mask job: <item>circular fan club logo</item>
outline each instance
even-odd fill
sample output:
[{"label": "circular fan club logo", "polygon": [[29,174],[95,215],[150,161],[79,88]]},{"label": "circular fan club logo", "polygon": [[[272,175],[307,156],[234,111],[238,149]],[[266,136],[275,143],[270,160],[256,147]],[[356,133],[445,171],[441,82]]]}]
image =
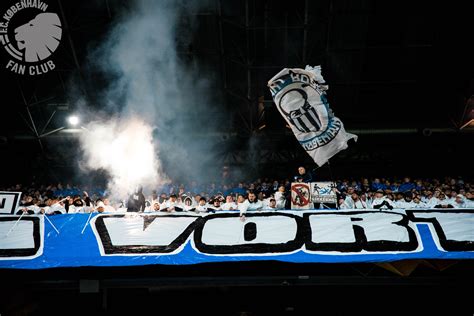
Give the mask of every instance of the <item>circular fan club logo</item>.
[{"label": "circular fan club logo", "polygon": [[0,22],[0,42],[10,57],[5,66],[6,69],[16,74],[36,76],[46,73],[56,68],[54,62],[50,58],[58,47],[61,39],[62,33],[61,21],[56,13],[48,12],[48,4],[38,0],[22,0],[13,4],[1,15]]}]

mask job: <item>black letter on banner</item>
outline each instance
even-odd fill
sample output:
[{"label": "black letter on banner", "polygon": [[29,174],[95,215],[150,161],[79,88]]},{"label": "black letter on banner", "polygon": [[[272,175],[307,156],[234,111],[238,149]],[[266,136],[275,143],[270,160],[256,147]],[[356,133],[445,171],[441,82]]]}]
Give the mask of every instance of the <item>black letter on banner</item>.
[{"label": "black letter on banner", "polygon": [[[96,218],[95,227],[99,235],[105,254],[109,255],[114,254],[139,254],[170,253],[174,251],[184,244],[191,233],[201,221],[200,217],[196,216],[174,215],[145,215],[137,217],[131,217],[124,215],[100,215]],[[148,243],[155,241],[159,236],[160,230],[157,229],[156,236],[149,236],[147,230],[154,228],[153,224],[158,225],[160,220],[171,220],[170,224],[172,224],[172,219],[184,218],[193,219],[195,220],[187,225],[185,229],[177,233],[178,235],[168,244],[158,245],[160,244],[152,245]],[[114,246],[110,233],[114,230],[117,237],[121,234],[117,230],[122,229],[124,235],[128,232],[127,227],[120,227],[121,224],[127,225],[127,220],[135,221],[137,219],[141,221],[143,232],[143,236],[137,236],[144,240],[145,244],[137,243],[133,241],[126,245],[122,244]],[[111,223],[105,223],[109,219],[120,219],[125,222]],[[171,233],[165,231],[163,233],[168,235]]]},{"label": "black letter on banner", "polygon": [[215,254],[240,254],[279,253],[291,252],[300,249],[304,243],[304,236],[301,229],[303,218],[295,215],[275,212],[246,213],[246,222],[241,222],[237,213],[225,213],[209,215],[203,218],[204,222],[195,229],[194,236],[194,243],[196,248],[202,253]]},{"label": "black letter on banner", "polygon": [[247,241],[252,241],[256,239],[257,233],[257,227],[255,223],[251,222],[246,224],[245,223],[244,232],[244,240]]},{"label": "black letter on banner", "polygon": [[[33,223],[31,232],[34,245],[34,248],[12,248],[4,249],[0,248],[0,258],[17,257],[28,257],[37,254],[41,244],[40,227],[40,217],[30,217],[24,216],[19,223],[15,229],[19,229],[20,223],[25,222],[31,222]],[[12,227],[16,222],[20,216],[0,216],[0,222],[7,222],[11,223]],[[13,230],[8,238],[14,237]],[[5,236],[0,236],[0,238],[5,238]],[[5,235],[6,233],[9,231],[5,231]]]},{"label": "black letter on banner", "polygon": [[[0,214],[14,214],[18,205],[19,197],[20,199],[21,193],[19,192],[7,192],[1,191],[0,194]],[[6,210],[5,207],[9,207]]]},{"label": "black letter on banner", "polygon": [[419,223],[431,223],[435,229],[440,246],[446,251],[474,251],[474,210],[470,209],[444,210],[446,209],[436,210],[407,210],[407,215],[409,215],[411,221]]},{"label": "black letter on banner", "polygon": [[[306,229],[309,236],[306,242],[306,249],[312,251],[360,252],[363,250],[376,252],[393,251],[413,251],[418,247],[418,243],[415,232],[409,225],[409,220],[406,215],[392,212],[366,212],[357,211],[353,212],[329,212],[307,213],[304,214]],[[406,240],[394,240],[400,232],[406,234]],[[314,217],[314,222],[310,219]]]}]

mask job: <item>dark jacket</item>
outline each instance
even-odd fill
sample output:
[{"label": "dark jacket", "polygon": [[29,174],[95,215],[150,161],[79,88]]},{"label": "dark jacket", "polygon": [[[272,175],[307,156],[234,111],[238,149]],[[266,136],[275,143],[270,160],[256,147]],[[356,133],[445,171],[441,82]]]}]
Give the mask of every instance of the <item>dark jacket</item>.
[{"label": "dark jacket", "polygon": [[145,197],[141,191],[131,194],[127,202],[127,212],[140,212],[144,211],[146,205],[145,204]]}]

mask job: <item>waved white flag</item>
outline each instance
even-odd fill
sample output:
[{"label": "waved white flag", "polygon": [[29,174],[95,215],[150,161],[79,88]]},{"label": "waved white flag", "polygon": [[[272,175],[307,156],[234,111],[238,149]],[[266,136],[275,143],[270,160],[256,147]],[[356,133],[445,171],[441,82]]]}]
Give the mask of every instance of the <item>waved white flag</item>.
[{"label": "waved white flag", "polygon": [[357,135],[347,133],[344,128],[342,121],[333,114],[327,101],[326,92],[328,88],[321,74],[321,66],[314,67],[306,66],[305,70],[297,68],[291,69],[285,68],[268,81],[268,85],[278,109],[289,125],[298,140],[303,147],[313,159],[318,166],[321,166],[340,151],[346,149],[348,140],[352,139],[357,140]]}]

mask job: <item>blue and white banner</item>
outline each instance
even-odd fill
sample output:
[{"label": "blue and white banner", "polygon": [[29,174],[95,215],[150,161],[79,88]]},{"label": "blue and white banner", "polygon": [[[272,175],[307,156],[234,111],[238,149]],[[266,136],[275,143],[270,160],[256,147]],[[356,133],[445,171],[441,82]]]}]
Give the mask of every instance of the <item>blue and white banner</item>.
[{"label": "blue and white banner", "polygon": [[321,74],[321,66],[313,67],[307,66],[304,70],[299,68],[291,69],[285,68],[272,78],[268,83],[272,96],[277,107],[281,114],[285,119],[300,143],[307,152],[313,159],[318,166],[321,166],[340,151],[347,148],[347,142],[351,139],[357,140],[357,136],[346,132],[340,119],[334,116],[327,101],[326,92],[328,88]]},{"label": "blue and white banner", "polygon": [[246,213],[246,221],[242,222],[238,212],[222,212],[201,216],[189,213],[157,213],[93,214],[92,220],[88,223],[89,214],[75,214],[53,215],[46,218],[42,215],[26,215],[22,216],[8,215],[0,216],[0,268],[40,269],[58,267],[103,266],[133,266],[159,264],[177,265],[214,262],[265,260],[276,260],[288,262],[323,262],[328,263],[351,262],[383,262],[407,259],[474,259],[474,210],[418,210],[375,211],[371,210],[333,211],[329,210],[287,211]]}]

